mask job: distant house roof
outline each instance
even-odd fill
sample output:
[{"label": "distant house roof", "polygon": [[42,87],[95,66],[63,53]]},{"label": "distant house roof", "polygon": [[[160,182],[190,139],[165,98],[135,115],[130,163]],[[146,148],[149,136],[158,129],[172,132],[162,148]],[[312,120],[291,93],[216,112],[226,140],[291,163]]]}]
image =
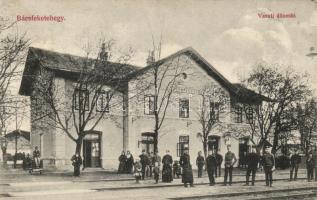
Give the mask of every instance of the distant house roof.
[{"label": "distant house roof", "polygon": [[23,137],[27,140],[30,141],[30,132],[28,131],[19,130],[15,130],[11,132],[10,132],[5,135],[6,138],[13,138],[17,136],[19,137]]},{"label": "distant house roof", "polygon": [[[23,95],[30,95],[31,89],[31,84],[34,79],[34,73],[36,69],[40,66],[50,70],[54,71],[57,76],[61,76],[66,78],[80,73],[83,66],[91,67],[95,65],[99,65],[96,59],[92,59],[78,56],[51,51],[38,48],[30,47],[28,53],[21,83],[19,93]],[[119,66],[124,68],[126,70],[120,70],[126,73],[130,73],[140,69],[139,67],[127,64],[115,63],[107,61],[106,63],[107,67],[111,66],[112,70]]]},{"label": "distant house roof", "polygon": [[269,99],[249,89],[248,89],[240,84],[233,84],[222,75],[206,60],[194,49],[192,47],[188,47],[188,48],[183,49],[167,57],[157,61],[146,67],[132,73],[128,75],[128,78],[132,79],[138,76],[143,74],[148,70],[156,66],[160,66],[161,65],[167,61],[175,58],[183,54],[188,56],[192,58],[202,69],[206,71],[207,74],[217,81],[225,88],[229,91],[229,93],[235,97],[240,102],[257,102],[265,100],[269,100]]}]

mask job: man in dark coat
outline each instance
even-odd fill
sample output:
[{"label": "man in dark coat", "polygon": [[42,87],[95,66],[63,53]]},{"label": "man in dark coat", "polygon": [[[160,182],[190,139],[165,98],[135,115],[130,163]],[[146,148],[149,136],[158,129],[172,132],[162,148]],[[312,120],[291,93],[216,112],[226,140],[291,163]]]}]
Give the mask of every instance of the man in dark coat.
[{"label": "man in dark coat", "polygon": [[309,182],[313,180],[314,175],[315,161],[311,152],[310,152],[306,161],[307,175],[307,181]]},{"label": "man in dark coat", "polygon": [[272,187],[273,179],[273,172],[275,169],[275,159],[273,154],[271,154],[270,147],[266,147],[268,148],[265,148],[265,151],[262,157],[262,165],[264,169],[265,173],[266,186],[268,186]]},{"label": "man in dark coat", "polygon": [[188,153],[188,149],[186,149],[185,148],[184,153],[180,158],[180,164],[183,170],[182,179],[183,184],[184,182],[184,187],[188,187],[188,185],[189,183],[191,187],[195,186],[193,184],[193,176],[192,167],[190,161],[190,157]]},{"label": "man in dark coat", "polygon": [[208,157],[206,159],[206,167],[209,179],[209,185],[211,186],[215,185],[215,179],[214,177],[215,169],[217,166],[217,161],[216,156],[213,152],[213,151],[210,150],[208,153],[209,153]]},{"label": "man in dark coat", "polygon": [[299,166],[299,165],[301,162],[301,158],[299,154],[298,155],[298,150],[295,150],[294,154],[291,156],[290,161],[290,181],[292,181],[293,179],[293,173],[295,169],[294,179],[295,182],[297,178],[297,174]]},{"label": "man in dark coat", "polygon": [[254,146],[251,153],[247,154],[246,159],[247,168],[246,177],[246,184],[244,185],[249,185],[249,179],[251,172],[252,174],[252,185],[253,187],[255,183],[255,179],[256,173],[260,159],[260,156],[256,153],[256,149]]},{"label": "man in dark coat", "polygon": [[216,153],[217,165],[215,169],[215,177],[219,176],[220,178],[221,174],[221,166],[223,161],[223,157],[220,153],[219,155],[219,150],[216,150]]},{"label": "man in dark coat", "polygon": [[225,187],[227,184],[228,174],[229,176],[229,184],[231,187],[232,181],[232,177],[233,167],[234,165],[237,161],[235,154],[232,152],[231,151],[231,145],[227,145],[227,150],[228,150],[226,154],[225,155],[225,168],[224,183]]},{"label": "man in dark coat", "polygon": [[74,176],[79,177],[80,175],[80,167],[82,164],[82,159],[80,155],[78,154],[80,153],[77,153],[71,158],[72,164],[74,167]]},{"label": "man in dark coat", "polygon": [[166,153],[167,154],[163,156],[162,162],[163,166],[162,173],[162,182],[168,182],[168,183],[173,181],[173,175],[172,175],[173,173],[172,168],[173,160],[171,155],[170,154],[169,150],[167,150]]},{"label": "man in dark coat", "polygon": [[138,157],[140,157],[140,162],[142,166],[142,180],[144,180],[146,169],[149,164],[149,158],[145,151],[146,150],[142,150],[142,154]]},{"label": "man in dark coat", "polygon": [[205,164],[205,160],[203,156],[202,157],[202,153],[200,150],[198,153],[198,156],[196,160],[196,164],[198,169],[198,178],[201,178],[202,176],[203,171],[203,167]]}]

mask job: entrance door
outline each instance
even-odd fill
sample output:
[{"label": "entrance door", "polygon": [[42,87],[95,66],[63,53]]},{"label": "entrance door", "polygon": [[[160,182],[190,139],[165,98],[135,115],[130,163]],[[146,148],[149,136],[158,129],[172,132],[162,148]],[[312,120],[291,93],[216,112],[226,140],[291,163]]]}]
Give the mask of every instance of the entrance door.
[{"label": "entrance door", "polygon": [[145,150],[147,154],[151,154],[149,153],[154,152],[154,133],[150,132],[146,132],[141,134],[142,138],[142,150]]},{"label": "entrance door", "polygon": [[247,137],[243,137],[245,138],[240,138],[239,141],[239,166],[242,167],[246,167],[246,156],[249,151],[249,147],[248,142],[249,144],[249,138]]},{"label": "entrance door", "polygon": [[218,150],[219,148],[219,143],[220,137],[218,136],[210,135],[212,136],[208,136],[208,150]]},{"label": "entrance door", "polygon": [[100,149],[100,134],[87,134],[84,139],[83,142],[83,151],[84,163],[84,167],[87,168],[91,167],[92,168],[101,167],[100,156],[101,158]]}]

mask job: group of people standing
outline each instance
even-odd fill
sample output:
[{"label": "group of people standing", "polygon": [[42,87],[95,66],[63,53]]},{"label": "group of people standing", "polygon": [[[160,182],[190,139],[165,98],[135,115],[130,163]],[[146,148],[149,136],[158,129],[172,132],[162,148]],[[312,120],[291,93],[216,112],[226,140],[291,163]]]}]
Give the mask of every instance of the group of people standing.
[{"label": "group of people standing", "polygon": [[[158,154],[158,152],[147,154],[144,149],[141,154],[133,164],[133,156],[129,153],[132,160],[128,161],[127,157],[123,152],[119,159],[120,162],[118,172],[124,172],[131,173],[133,165],[134,167],[134,175],[137,181],[138,182],[146,176],[151,177],[154,173],[154,178],[157,184],[160,176],[160,167],[162,163],[162,182],[172,182],[176,175],[181,175],[185,187],[192,186],[194,181],[192,167],[189,154],[187,149],[185,149],[179,160],[173,162],[173,159],[168,149],[162,159]],[[198,172],[198,178],[201,178],[203,173],[204,167],[207,172],[210,186],[215,185],[215,177],[221,176],[221,166],[224,161],[224,186],[228,185],[231,186],[233,179],[233,168],[237,161],[235,154],[231,150],[231,145],[227,145],[227,152],[225,153],[224,158],[219,154],[217,150],[209,150],[208,155],[205,159],[201,151],[198,154],[196,161]],[[264,148],[263,154],[258,153],[253,146],[251,152],[246,155],[246,163],[247,167],[246,176],[246,181],[245,185],[249,185],[251,176],[251,183],[253,187],[255,184],[255,179],[258,168],[262,166],[265,173],[265,180],[266,186],[272,187],[273,183],[273,172],[275,169],[275,159],[270,147]],[[290,181],[297,179],[297,172],[302,159],[300,158],[297,149],[290,159],[291,168],[290,169]],[[315,161],[310,153],[306,161],[308,182],[312,180],[315,165]]]},{"label": "group of people standing", "polygon": [[[215,185],[215,177],[219,176],[220,178],[221,174],[221,167],[223,160],[223,158],[221,154],[219,154],[217,150],[210,149],[208,152],[208,156],[206,158],[206,162],[202,155],[201,150],[198,154],[198,156],[196,160],[196,164],[198,169],[198,178],[202,177],[202,175],[204,164],[208,175],[210,187],[211,186]],[[232,183],[232,173],[234,164],[238,161],[237,160],[235,154],[230,150],[232,146],[228,145],[227,148],[228,152],[225,155],[224,163],[225,167],[224,184],[225,185],[227,185],[228,177],[229,179],[229,185],[233,184]]]},{"label": "group of people standing", "polygon": [[[176,175],[178,176],[182,173],[182,181],[187,188],[189,184],[193,188],[193,175],[192,168],[189,155],[188,150],[184,150],[184,152],[179,161],[174,161],[168,149],[162,159],[159,155],[157,151],[155,153],[151,152],[149,155],[145,150],[142,150],[142,154],[137,158],[136,158],[134,163],[133,161],[128,161],[127,157],[123,151],[119,158],[119,162],[118,173],[122,173],[126,172],[129,173],[132,171],[132,167],[134,167],[134,174],[137,184],[140,180],[144,180],[145,177],[153,177],[154,174],[155,183],[158,183],[160,175],[162,178],[162,182],[170,183]],[[129,156],[133,159],[133,155]],[[161,163],[162,165],[162,172],[161,169]]]}]

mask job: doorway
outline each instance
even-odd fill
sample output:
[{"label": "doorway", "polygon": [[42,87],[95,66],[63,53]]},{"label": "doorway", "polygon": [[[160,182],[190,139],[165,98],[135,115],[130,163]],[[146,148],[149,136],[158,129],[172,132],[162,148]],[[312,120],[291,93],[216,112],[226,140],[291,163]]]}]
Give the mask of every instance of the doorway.
[{"label": "doorway", "polygon": [[208,150],[217,150],[217,151],[219,150],[219,146],[220,136],[212,135],[210,136],[208,136]]},{"label": "doorway", "polygon": [[154,152],[154,133],[152,132],[146,132],[141,134],[142,138],[142,142],[141,140],[142,146],[142,150],[145,150],[148,155],[152,152]]},{"label": "doorway", "polygon": [[101,153],[100,149],[101,137],[101,133],[97,132],[99,133],[90,133],[85,136],[83,142],[83,148],[84,168],[96,168],[101,167]]},{"label": "doorway", "polygon": [[250,138],[248,137],[244,137],[239,139],[239,167],[241,167],[245,168],[247,163],[247,154],[249,153],[250,145],[249,147],[249,142]]}]

